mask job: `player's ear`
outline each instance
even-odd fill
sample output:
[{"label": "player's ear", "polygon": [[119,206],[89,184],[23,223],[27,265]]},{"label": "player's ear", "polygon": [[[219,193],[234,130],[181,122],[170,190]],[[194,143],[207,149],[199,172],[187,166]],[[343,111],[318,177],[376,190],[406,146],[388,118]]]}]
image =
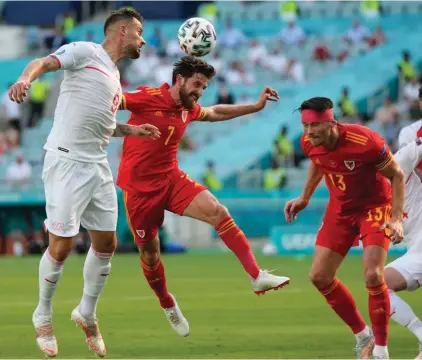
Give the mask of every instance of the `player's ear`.
[{"label": "player's ear", "polygon": [[178,86],[183,86],[185,83],[185,79],[181,74],[177,74],[176,79],[176,84],[180,85]]},{"label": "player's ear", "polygon": [[120,32],[120,34],[125,35],[126,35],[127,29],[125,24],[121,24],[119,28]]}]

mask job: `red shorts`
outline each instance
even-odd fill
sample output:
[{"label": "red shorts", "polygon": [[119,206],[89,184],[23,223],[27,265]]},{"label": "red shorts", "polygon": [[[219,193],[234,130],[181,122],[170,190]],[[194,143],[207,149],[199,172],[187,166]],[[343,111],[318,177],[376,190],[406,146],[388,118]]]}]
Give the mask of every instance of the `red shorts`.
[{"label": "red shorts", "polygon": [[362,241],[364,248],[371,245],[377,245],[382,247],[388,251],[390,243],[388,235],[388,229],[384,230],[379,230],[383,224],[391,219],[391,205],[382,206],[345,216],[341,216],[327,210],[320,229],[317,236],[316,245],[326,247],[338,253],[343,256],[346,256],[351,247],[359,245],[359,240]]},{"label": "red shorts", "polygon": [[167,210],[179,215],[183,215],[184,211],[196,196],[201,192],[208,189],[206,187],[190,179],[187,174],[178,169],[173,172],[172,177],[167,185],[158,191],[150,193],[140,193],[123,191],[126,211],[128,222],[134,237],[136,245],[142,245],[156,237],[159,229],[164,221],[164,211]]}]

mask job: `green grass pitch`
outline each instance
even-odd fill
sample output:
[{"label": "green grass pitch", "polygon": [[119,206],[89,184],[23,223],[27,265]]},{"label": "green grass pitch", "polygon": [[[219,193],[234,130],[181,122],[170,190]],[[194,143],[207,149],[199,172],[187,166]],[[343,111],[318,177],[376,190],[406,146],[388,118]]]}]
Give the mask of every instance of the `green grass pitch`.
[{"label": "green grass pitch", "polygon": [[[291,285],[281,290],[258,297],[252,292],[249,280],[232,254],[196,254],[165,256],[163,261],[166,269],[169,290],[176,296],[180,306],[190,323],[191,333],[188,338],[181,338],[172,331],[156,299],[144,280],[137,255],[118,255],[113,260],[112,274],[100,300],[97,313],[102,333],[108,349],[107,358],[114,359],[132,358],[353,358],[354,337],[326,304],[323,298],[308,282],[307,276],[311,258],[259,257],[261,266],[291,277]],[[0,299],[0,358],[29,359],[42,357],[36,346],[31,316],[37,301],[38,273],[38,257],[0,259],[1,294]],[[82,269],[84,257],[72,256],[66,264],[63,276],[54,300],[54,326],[59,345],[59,359],[72,359],[95,358],[88,349],[82,332],[70,320],[70,313],[78,303],[82,290]],[[367,296],[362,277],[361,257],[349,257],[345,262],[339,275],[355,296],[361,311],[367,320]],[[417,339],[405,329],[392,322],[390,326],[390,354],[392,358],[414,358],[417,353]],[[407,300],[417,313],[422,316],[421,293],[403,293],[403,298]]]}]

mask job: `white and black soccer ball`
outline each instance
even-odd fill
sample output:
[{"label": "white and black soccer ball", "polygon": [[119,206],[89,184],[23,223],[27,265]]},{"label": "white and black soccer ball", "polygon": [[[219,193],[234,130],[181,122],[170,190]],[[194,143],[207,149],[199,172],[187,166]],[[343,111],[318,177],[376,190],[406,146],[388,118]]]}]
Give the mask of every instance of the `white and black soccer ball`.
[{"label": "white and black soccer ball", "polygon": [[185,21],[180,27],[177,34],[180,47],[186,54],[197,57],[201,57],[210,53],[214,48],[216,44],[216,32],[213,25],[207,20],[197,17],[195,18],[191,18]]}]

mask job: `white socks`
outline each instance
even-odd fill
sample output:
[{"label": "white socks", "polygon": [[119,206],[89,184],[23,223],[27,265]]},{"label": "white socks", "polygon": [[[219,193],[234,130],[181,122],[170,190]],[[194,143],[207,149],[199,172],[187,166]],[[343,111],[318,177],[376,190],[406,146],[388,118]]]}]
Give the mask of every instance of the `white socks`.
[{"label": "white socks", "polygon": [[357,341],[361,341],[367,338],[372,335],[370,328],[367,325],[362,331],[356,334],[355,335]]},{"label": "white socks", "polygon": [[391,318],[399,324],[409,329],[418,339],[421,344],[422,342],[422,323],[419,319],[414,313],[410,306],[393,291],[389,290],[390,299],[391,305]]},{"label": "white socks", "polygon": [[387,346],[381,346],[375,345],[373,352],[373,355],[374,359],[389,359],[389,355],[388,351]]},{"label": "white socks", "polygon": [[82,316],[88,319],[93,319],[95,316],[98,299],[106,283],[111,270],[111,259],[113,254],[98,253],[91,247],[90,247],[84,266],[83,272],[84,280],[84,286],[83,295],[79,306],[79,310]]},{"label": "white socks", "polygon": [[52,316],[52,299],[56,289],[58,283],[61,277],[63,269],[63,263],[55,260],[50,254],[48,247],[42,257],[39,266],[39,303],[36,310],[37,313],[42,316]]}]

